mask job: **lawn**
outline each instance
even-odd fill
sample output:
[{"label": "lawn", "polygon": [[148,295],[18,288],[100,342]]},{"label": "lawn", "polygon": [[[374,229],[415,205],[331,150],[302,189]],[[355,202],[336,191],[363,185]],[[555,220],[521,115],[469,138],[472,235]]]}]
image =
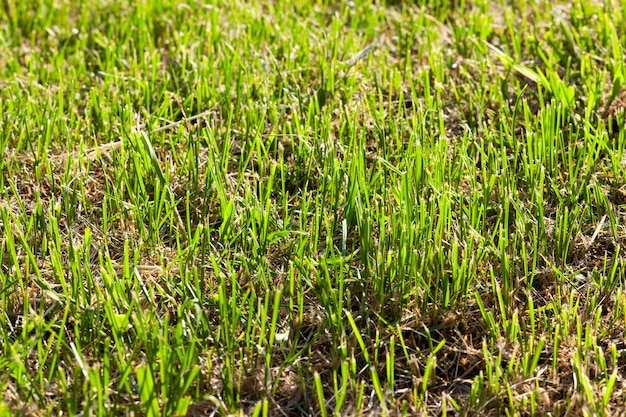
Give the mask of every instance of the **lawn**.
[{"label": "lawn", "polygon": [[256,416],[501,415],[624,415],[626,404],[626,251],[626,116],[626,0],[529,1],[482,0],[392,1],[4,0],[0,5],[0,416],[173,416],[252,415]]}]

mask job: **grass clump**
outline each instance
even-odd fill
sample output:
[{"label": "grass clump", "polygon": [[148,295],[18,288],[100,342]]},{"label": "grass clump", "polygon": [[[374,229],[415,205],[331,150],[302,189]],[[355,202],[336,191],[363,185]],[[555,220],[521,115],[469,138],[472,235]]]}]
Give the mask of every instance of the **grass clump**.
[{"label": "grass clump", "polygon": [[41,415],[488,415],[618,415],[623,408],[626,301],[624,295],[624,102],[625,4],[618,2],[506,2],[498,1],[378,2],[64,1],[31,0],[3,3],[0,17],[0,414]]}]

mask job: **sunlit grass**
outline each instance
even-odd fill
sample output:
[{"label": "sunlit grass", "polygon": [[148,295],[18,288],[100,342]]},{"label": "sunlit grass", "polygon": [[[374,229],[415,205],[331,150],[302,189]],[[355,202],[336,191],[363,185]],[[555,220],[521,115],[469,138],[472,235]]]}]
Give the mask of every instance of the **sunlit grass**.
[{"label": "sunlit grass", "polygon": [[626,8],[624,2],[338,2],[138,2],[29,0],[3,3],[0,16],[0,415],[382,415],[616,415],[623,409],[626,302],[624,295],[624,136]]}]

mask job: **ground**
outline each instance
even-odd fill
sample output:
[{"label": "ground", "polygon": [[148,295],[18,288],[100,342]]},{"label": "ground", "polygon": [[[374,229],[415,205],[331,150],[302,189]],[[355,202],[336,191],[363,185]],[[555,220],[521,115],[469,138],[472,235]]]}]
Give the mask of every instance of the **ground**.
[{"label": "ground", "polygon": [[626,214],[625,89],[626,2],[622,1],[314,1],[310,0],[252,1],[4,0],[0,10],[0,415],[270,415],[274,416],[429,415],[624,415],[626,382],[624,218]]}]

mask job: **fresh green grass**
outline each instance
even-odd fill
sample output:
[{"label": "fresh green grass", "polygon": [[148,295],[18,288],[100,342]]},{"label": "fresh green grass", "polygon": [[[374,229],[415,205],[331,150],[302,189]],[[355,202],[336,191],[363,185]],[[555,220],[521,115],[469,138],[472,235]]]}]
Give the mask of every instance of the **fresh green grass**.
[{"label": "fresh green grass", "polygon": [[251,1],[7,0],[0,10],[0,415],[317,415],[619,415],[625,406],[626,302],[624,292],[626,229],[625,88],[626,2],[622,1],[358,1]]}]

